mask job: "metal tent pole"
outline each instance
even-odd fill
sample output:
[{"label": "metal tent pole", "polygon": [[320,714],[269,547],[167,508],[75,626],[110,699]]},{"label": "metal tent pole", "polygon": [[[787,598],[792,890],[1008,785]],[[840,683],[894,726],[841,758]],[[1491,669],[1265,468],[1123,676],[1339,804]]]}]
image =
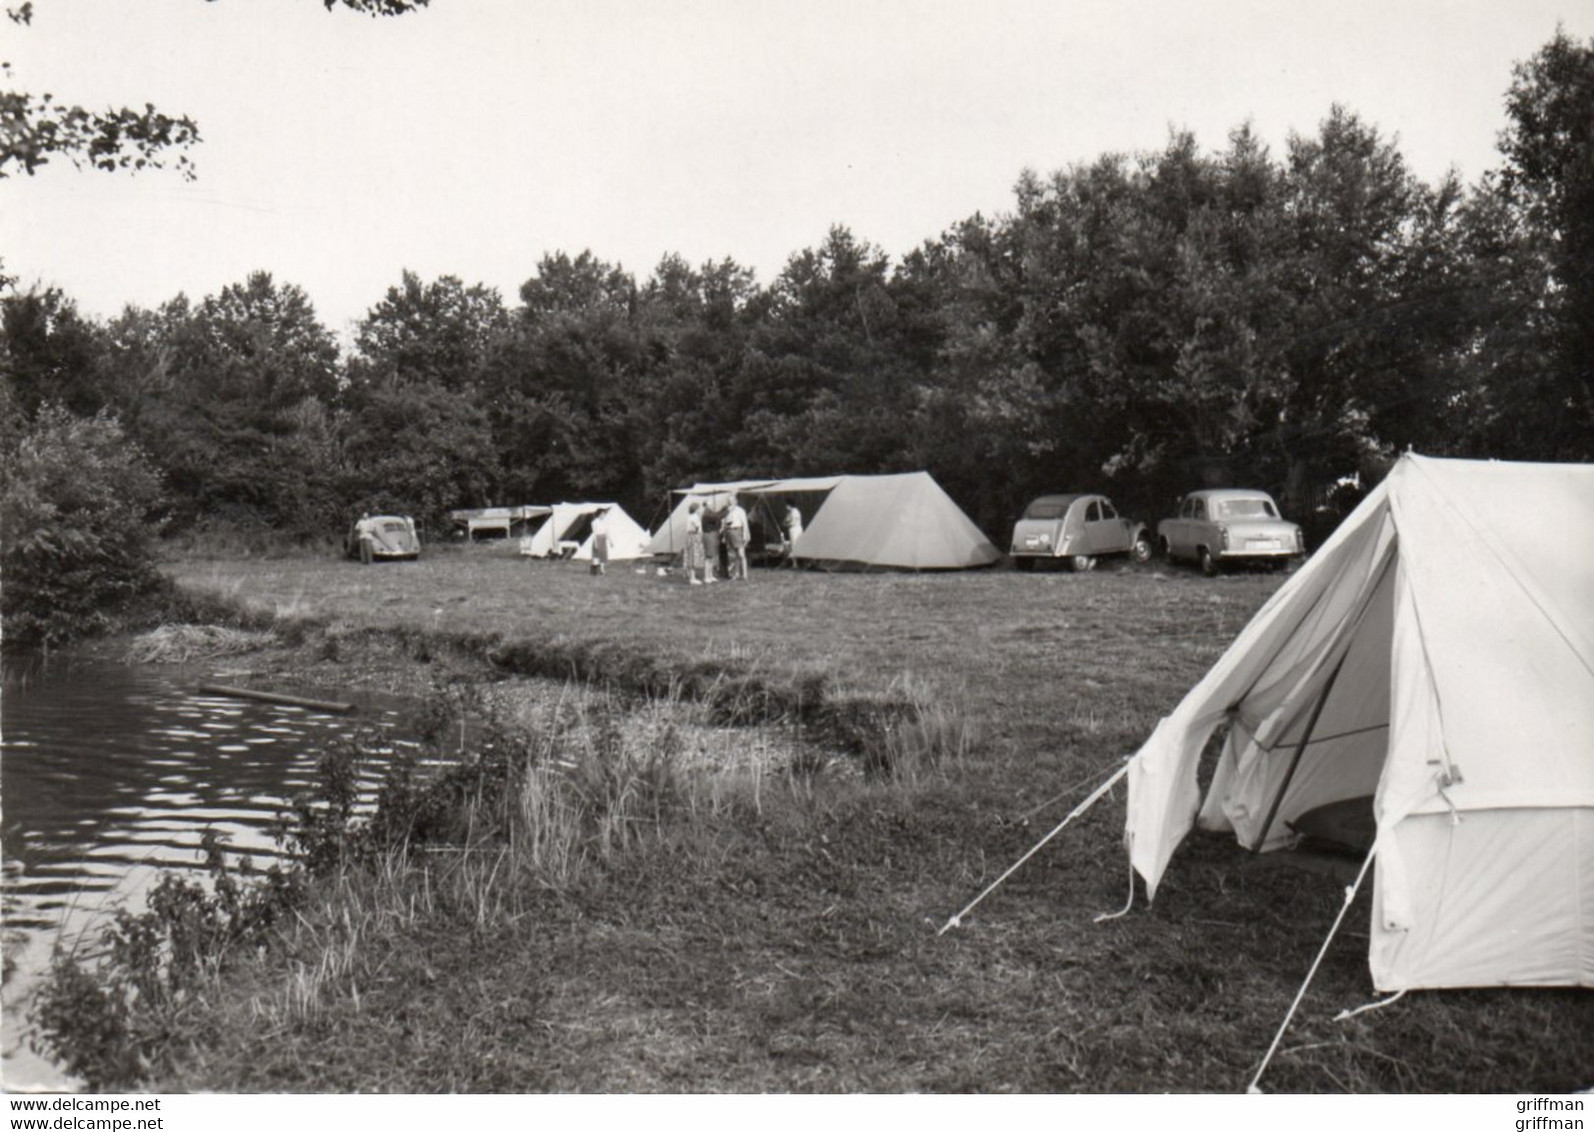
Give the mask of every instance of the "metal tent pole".
[{"label": "metal tent pole", "polygon": [[1335,666],[1316,702],[1302,738],[1295,750],[1283,780],[1274,796],[1267,814],[1255,842],[1250,848],[1253,853],[1260,852],[1272,827],[1285,795],[1299,766],[1328,698],[1349,655],[1349,643],[1345,653]]}]

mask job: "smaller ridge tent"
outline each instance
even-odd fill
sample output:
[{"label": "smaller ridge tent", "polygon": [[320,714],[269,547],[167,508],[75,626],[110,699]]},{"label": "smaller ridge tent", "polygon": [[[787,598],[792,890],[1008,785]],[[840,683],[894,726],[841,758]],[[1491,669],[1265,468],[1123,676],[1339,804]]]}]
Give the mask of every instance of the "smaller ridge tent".
[{"label": "smaller ridge tent", "polygon": [[[1233,830],[1242,843],[1258,852],[1287,847],[1328,811],[1360,814],[1374,852],[1369,964],[1377,990],[1506,985],[1594,985],[1594,466],[1467,461],[1407,455],[1261,610],[1129,762],[1126,838],[1130,859],[1152,897],[1178,843],[1198,818],[1203,828]],[[1198,762],[1209,738],[1226,722],[1227,734],[1204,802],[1197,785]]]},{"label": "smaller ridge tent", "polygon": [[731,492],[748,501],[765,501],[772,505],[786,498],[797,502],[807,521],[802,534],[791,548],[792,561],[828,566],[918,570],[964,569],[990,565],[1001,559],[999,551],[926,471],[888,475],[811,477],[777,480],[750,480],[698,484],[681,492],[681,500],[652,541],[651,552],[660,555],[678,554],[684,542],[687,507],[692,500],[716,503]]},{"label": "smaller ridge tent", "polygon": [[568,557],[583,561],[591,559],[591,527],[593,521],[601,511],[607,524],[610,560],[624,560],[648,557],[651,537],[618,503],[561,503],[553,505],[550,517],[535,534],[523,542],[521,554],[534,557]]}]

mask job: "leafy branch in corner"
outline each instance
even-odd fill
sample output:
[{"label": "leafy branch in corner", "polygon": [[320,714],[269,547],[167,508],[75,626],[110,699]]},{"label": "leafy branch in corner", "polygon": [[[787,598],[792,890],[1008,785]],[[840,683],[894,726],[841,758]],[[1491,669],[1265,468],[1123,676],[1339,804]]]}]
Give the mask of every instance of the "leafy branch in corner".
[{"label": "leafy branch in corner", "polygon": [[[93,110],[57,100],[53,94],[35,95],[14,89],[11,64],[0,62],[0,79],[8,89],[0,90],[0,180],[20,172],[33,176],[55,156],[67,158],[76,167],[112,171],[163,168],[169,162],[187,181],[196,178],[195,166],[185,151],[200,141],[199,125],[190,117],[168,115],[147,102],[141,111],[128,107]],[[426,6],[430,0],[321,0],[328,11],[340,6],[375,17],[399,16]],[[4,9],[12,24],[31,27],[34,11],[32,0]]]}]

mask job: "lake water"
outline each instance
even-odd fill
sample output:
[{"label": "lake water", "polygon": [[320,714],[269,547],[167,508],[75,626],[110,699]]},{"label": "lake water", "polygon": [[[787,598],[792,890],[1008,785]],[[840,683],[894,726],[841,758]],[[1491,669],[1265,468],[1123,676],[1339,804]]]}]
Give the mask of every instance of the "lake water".
[{"label": "lake water", "polygon": [[[210,828],[263,865],[278,852],[271,833],[284,800],[311,784],[320,754],[358,721],[391,727],[400,706],[391,700],[359,699],[359,714],[349,717],[197,693],[204,676],[192,670],[77,661],[8,675],[0,699],[0,800],[3,804],[3,913],[6,966],[0,1032],[3,1036],[3,1083],[9,1088],[69,1086],[64,1074],[28,1049],[24,1024],[28,992],[48,962],[52,944],[105,923],[116,906],[141,907],[143,895],[162,870],[199,870],[201,835]],[[365,790],[374,789],[381,767],[363,767]]]}]

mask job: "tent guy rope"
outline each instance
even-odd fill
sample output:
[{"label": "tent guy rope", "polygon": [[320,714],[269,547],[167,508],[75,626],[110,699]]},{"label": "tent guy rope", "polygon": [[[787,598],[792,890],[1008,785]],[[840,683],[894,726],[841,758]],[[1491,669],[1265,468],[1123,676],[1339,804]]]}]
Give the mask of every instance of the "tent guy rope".
[{"label": "tent guy rope", "polygon": [[1406,993],[1406,989],[1401,989],[1391,996],[1361,1005],[1352,1009],[1342,1009],[1334,1018],[1335,1022],[1345,1021],[1356,1016],[1392,1005],[1400,1000]]},{"label": "tent guy rope", "polygon": [[1098,914],[1093,921],[1098,924],[1121,918],[1129,913],[1133,906],[1135,891],[1135,877],[1134,866],[1130,863],[1128,873],[1128,895],[1124,906],[1116,912]]},{"label": "tent guy rope", "polygon": [[1345,916],[1352,904],[1375,857],[1375,852],[1369,852],[1363,862],[1354,883],[1346,888],[1342,905],[1310,968],[1260,1065],[1247,1088],[1247,1093],[1260,1093],[1258,1083],[1265,1072],[1280,1043]]},{"label": "tent guy rope", "polygon": [[948,920],[937,932],[938,936],[943,935],[950,929],[961,925],[962,919],[1054,837],[1077,817],[1087,811],[1127,773],[1130,762],[1126,759],[1123,765],[1077,806],[1055,827],[959,912]]}]

